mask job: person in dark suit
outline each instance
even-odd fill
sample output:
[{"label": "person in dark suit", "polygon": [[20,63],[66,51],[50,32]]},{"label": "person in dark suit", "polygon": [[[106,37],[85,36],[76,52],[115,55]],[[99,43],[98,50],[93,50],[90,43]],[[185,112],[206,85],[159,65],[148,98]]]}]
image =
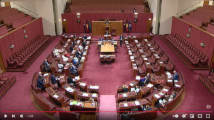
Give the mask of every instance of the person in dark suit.
[{"label": "person in dark suit", "polygon": [[84,34],[83,39],[87,39],[87,36],[85,35]]},{"label": "person in dark suit", "polygon": [[45,59],[43,63],[44,67],[44,71],[46,72],[50,72],[51,68],[50,70],[50,65],[47,59]]},{"label": "person in dark suit", "polygon": [[87,31],[86,24],[83,24],[84,32],[85,34]]},{"label": "person in dark suit", "polygon": [[86,42],[87,42],[85,38],[82,43],[83,48],[85,48],[87,44]]},{"label": "person in dark suit", "polygon": [[120,45],[122,48],[123,40],[123,35],[121,33],[120,40]]},{"label": "person in dark suit", "polygon": [[128,24],[128,31],[131,32],[132,30],[132,25],[130,21]]},{"label": "person in dark suit", "polygon": [[57,82],[55,75],[51,74],[51,78],[49,79],[51,79],[51,83],[54,84],[58,83]]},{"label": "person in dark suit", "polygon": [[76,82],[75,81],[71,76],[70,74],[67,79],[67,83],[71,85],[76,86]]},{"label": "person in dark suit", "polygon": [[75,56],[72,61],[72,63],[76,66],[80,65],[79,64],[79,59]]},{"label": "person in dark suit", "polygon": [[142,78],[141,78],[139,82],[139,86],[144,86],[146,81],[146,77]]},{"label": "person in dark suit", "polygon": [[128,90],[129,90],[127,85],[124,85],[122,86],[123,92],[128,92]]},{"label": "person in dark suit", "polygon": [[78,71],[76,66],[72,64],[70,68],[70,73],[76,76],[78,76]]},{"label": "person in dark suit", "polygon": [[42,90],[45,90],[44,82],[44,78],[41,72],[40,71],[38,76],[37,83],[37,87]]},{"label": "person in dark suit", "polygon": [[179,80],[179,74],[175,71],[173,71],[173,80]]},{"label": "person in dark suit", "polygon": [[60,87],[60,83],[59,80],[57,80],[54,74],[51,74],[50,80],[51,78],[51,83],[57,88],[59,85]]},{"label": "person in dark suit", "polygon": [[70,47],[69,46],[70,52],[72,52],[74,47],[75,47],[75,43],[76,42],[72,41]]},{"label": "person in dark suit", "polygon": [[81,54],[80,50],[77,50],[75,54],[75,55],[79,60],[82,56],[82,52]]}]

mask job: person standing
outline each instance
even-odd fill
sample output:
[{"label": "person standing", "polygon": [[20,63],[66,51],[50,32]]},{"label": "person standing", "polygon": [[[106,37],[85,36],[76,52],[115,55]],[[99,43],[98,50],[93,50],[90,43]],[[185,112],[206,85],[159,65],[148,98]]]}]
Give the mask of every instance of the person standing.
[{"label": "person standing", "polygon": [[128,31],[131,32],[132,30],[132,26],[131,22],[129,22],[128,27]]},{"label": "person standing", "polygon": [[122,47],[123,41],[123,35],[121,33],[120,40],[120,47]]}]

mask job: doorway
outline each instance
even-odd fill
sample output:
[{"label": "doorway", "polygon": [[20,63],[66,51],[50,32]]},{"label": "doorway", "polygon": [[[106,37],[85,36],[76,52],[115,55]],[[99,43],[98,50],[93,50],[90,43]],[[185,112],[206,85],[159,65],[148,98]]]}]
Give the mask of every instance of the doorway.
[{"label": "doorway", "polygon": [[3,61],[1,51],[0,54],[0,73],[4,72],[5,71],[5,67]]}]

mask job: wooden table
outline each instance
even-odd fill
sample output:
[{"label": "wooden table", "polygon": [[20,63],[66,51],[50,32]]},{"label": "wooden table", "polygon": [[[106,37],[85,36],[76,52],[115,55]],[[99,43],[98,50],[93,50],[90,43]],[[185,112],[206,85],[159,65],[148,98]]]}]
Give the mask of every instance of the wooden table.
[{"label": "wooden table", "polygon": [[107,42],[108,43],[104,43],[102,46],[101,44],[101,48],[100,52],[103,53],[114,53],[115,52],[115,48],[113,44],[112,46],[112,44]]}]

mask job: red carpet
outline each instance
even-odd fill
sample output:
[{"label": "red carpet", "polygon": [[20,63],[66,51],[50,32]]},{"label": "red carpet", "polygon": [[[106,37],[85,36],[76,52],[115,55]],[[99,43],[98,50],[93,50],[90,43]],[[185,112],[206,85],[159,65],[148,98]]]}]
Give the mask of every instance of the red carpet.
[{"label": "red carpet", "polygon": [[83,81],[85,81],[90,84],[95,84],[100,86],[100,94],[103,95],[115,95],[117,92],[118,87],[125,83],[125,82],[134,80],[135,76],[133,76],[131,67],[128,54],[127,53],[127,49],[126,51],[125,44],[122,48],[118,47],[118,53],[116,53],[116,59],[114,63],[110,64],[101,64],[99,60],[99,56],[98,52],[97,43],[95,42],[90,45],[89,54],[87,60],[85,64],[83,75]]},{"label": "red carpet", "polygon": [[100,110],[99,116],[99,120],[117,120],[117,114],[116,110],[117,112],[115,96],[113,95],[101,95],[100,98],[100,106],[99,110]]}]

